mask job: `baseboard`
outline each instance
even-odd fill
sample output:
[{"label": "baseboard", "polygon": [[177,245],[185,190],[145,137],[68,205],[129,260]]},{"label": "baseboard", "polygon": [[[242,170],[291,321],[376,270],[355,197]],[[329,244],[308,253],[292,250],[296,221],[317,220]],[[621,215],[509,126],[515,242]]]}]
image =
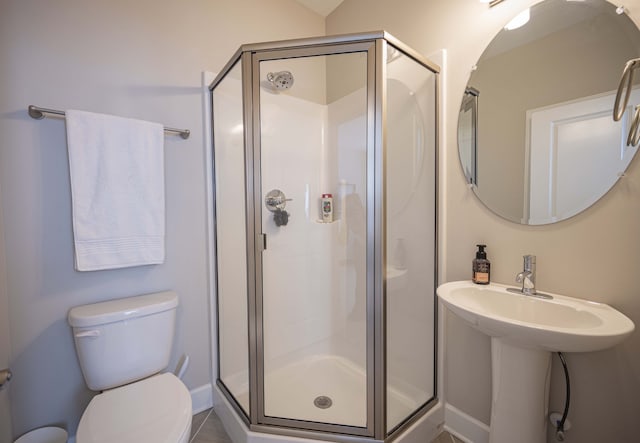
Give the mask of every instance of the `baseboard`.
[{"label": "baseboard", "polygon": [[472,417],[451,405],[446,403],[445,410],[445,430],[468,443],[489,443],[489,426]]},{"label": "baseboard", "polygon": [[213,393],[212,386],[210,383],[196,388],[191,390],[190,392],[192,400],[192,409],[194,415],[205,410],[210,409],[213,405]]}]

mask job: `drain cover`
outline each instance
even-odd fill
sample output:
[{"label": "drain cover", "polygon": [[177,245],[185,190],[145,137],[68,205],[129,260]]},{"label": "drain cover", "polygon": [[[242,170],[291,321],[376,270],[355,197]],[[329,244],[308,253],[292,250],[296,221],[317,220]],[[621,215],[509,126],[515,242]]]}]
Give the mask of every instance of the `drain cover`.
[{"label": "drain cover", "polygon": [[321,409],[326,409],[332,406],[332,399],[326,396],[319,396],[314,399],[314,405],[317,407]]}]

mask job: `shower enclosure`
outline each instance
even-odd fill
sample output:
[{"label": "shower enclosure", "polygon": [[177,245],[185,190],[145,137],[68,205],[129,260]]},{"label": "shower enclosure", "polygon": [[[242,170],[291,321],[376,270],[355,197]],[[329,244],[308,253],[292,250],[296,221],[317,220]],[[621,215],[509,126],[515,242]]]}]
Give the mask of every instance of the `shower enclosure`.
[{"label": "shower enclosure", "polygon": [[384,32],[243,45],[210,86],[212,100],[218,356],[218,388],[251,430],[335,441],[381,441],[398,435],[436,402],[435,343],[437,128],[438,67]]}]

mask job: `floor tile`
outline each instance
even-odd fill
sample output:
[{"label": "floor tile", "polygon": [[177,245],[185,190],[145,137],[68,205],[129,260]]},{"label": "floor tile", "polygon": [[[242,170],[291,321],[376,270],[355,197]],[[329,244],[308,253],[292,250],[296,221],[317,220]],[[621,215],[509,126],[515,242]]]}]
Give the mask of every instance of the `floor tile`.
[{"label": "floor tile", "polygon": [[193,438],[193,437],[200,428],[209,415],[212,410],[208,409],[193,416],[192,418],[191,435],[190,437]]},{"label": "floor tile", "polygon": [[439,435],[432,443],[463,443],[463,441],[445,431]]},{"label": "floor tile", "polygon": [[209,410],[210,413],[200,427],[192,431],[192,438],[191,443],[233,443],[226,432],[220,420],[213,410]]}]

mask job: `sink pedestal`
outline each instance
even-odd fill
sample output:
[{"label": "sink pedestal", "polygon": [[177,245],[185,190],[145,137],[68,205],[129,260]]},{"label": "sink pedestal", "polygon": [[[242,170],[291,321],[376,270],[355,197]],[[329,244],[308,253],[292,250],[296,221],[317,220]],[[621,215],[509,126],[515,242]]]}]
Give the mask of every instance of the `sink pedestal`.
[{"label": "sink pedestal", "polygon": [[490,429],[490,443],[507,443],[511,442],[528,443],[545,443],[547,438],[546,428],[548,411],[548,398],[551,362],[551,352],[544,350],[527,348],[510,344],[499,338],[493,336],[491,340],[492,362],[492,403]]},{"label": "sink pedestal", "polygon": [[602,350],[615,346],[631,334],[635,327],[634,323],[623,314],[607,305],[555,294],[551,300],[517,294],[509,291],[507,286],[493,283],[481,287],[468,281],[446,283],[438,287],[437,292],[440,301],[457,316],[479,331],[491,337],[492,363],[492,407],[489,439],[491,443],[546,443],[549,383],[552,352],[588,352]]}]

